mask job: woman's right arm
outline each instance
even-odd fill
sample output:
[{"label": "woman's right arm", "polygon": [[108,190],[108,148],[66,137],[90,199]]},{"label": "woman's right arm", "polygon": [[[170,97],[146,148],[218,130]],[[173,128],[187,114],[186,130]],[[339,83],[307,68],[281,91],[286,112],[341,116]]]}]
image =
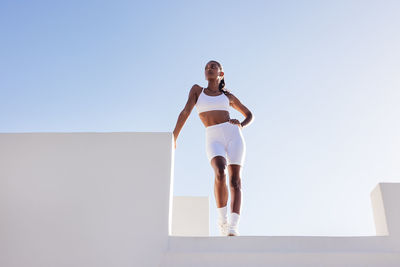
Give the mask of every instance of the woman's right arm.
[{"label": "woman's right arm", "polygon": [[190,114],[192,110],[196,103],[196,91],[200,86],[196,84],[194,85],[193,85],[189,93],[188,99],[186,104],[182,111],[180,113],[174,130],[173,131],[175,142],[175,147],[176,145],[176,140],[183,126]]}]

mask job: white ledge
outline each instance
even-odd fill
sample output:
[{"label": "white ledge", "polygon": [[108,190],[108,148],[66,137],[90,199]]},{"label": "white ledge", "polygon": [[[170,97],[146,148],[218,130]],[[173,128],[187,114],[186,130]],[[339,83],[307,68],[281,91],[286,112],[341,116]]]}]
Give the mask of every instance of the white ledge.
[{"label": "white ledge", "polygon": [[[0,266],[5,267],[39,266],[43,267],[66,266],[98,267],[107,266],[231,266],[400,266],[400,183],[379,183],[370,194],[376,229],[376,236],[261,236],[213,237],[207,236],[209,232],[207,198],[196,202],[201,211],[198,218],[185,225],[185,212],[173,214],[173,193],[174,161],[173,134],[169,132],[126,132],[36,133],[0,133]],[[181,202],[180,211],[188,210],[188,203]],[[187,196],[186,201],[195,198]],[[199,226],[193,222],[202,222]],[[201,236],[189,236],[194,233]]]}]

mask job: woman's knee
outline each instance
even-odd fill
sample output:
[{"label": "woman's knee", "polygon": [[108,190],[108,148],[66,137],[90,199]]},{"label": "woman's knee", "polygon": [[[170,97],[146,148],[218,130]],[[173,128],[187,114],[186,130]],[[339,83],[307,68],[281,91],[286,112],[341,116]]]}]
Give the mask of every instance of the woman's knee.
[{"label": "woman's knee", "polygon": [[234,189],[241,189],[241,180],[240,175],[236,174],[230,177],[230,187]]},{"label": "woman's knee", "polygon": [[219,168],[215,170],[215,175],[216,179],[221,181],[225,181],[226,179],[225,169],[222,167]]},{"label": "woman's knee", "polygon": [[212,165],[217,179],[222,180],[226,178],[225,172],[226,170],[226,161],[224,157],[220,156],[217,156],[212,159]]}]

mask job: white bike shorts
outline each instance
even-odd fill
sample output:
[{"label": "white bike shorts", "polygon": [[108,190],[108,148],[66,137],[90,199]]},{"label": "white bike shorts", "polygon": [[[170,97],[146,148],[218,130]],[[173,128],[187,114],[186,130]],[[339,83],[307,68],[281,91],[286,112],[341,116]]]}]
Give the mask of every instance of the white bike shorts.
[{"label": "white bike shorts", "polygon": [[209,162],[211,163],[212,158],[216,156],[222,156],[226,158],[228,164],[237,164],[243,166],[245,158],[246,150],[246,144],[243,136],[242,129],[238,125],[230,123],[229,121],[217,124],[206,127],[206,151]]}]

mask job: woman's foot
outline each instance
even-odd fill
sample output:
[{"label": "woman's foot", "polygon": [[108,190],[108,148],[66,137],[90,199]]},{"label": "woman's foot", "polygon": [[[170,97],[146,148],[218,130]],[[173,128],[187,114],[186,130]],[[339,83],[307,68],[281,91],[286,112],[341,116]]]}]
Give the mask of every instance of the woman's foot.
[{"label": "woman's foot", "polygon": [[238,227],[236,226],[234,226],[230,225],[228,231],[228,236],[238,236],[240,235],[238,231]]},{"label": "woman's foot", "polygon": [[218,225],[220,234],[222,236],[226,236],[228,235],[228,231],[230,227],[228,226],[230,226],[228,221],[222,222],[224,221],[218,221]]},{"label": "woman's foot", "polygon": [[231,236],[237,236],[239,235],[238,228],[240,218],[240,214],[235,212],[232,212],[231,214],[230,221],[230,225],[228,231],[228,235]]}]

